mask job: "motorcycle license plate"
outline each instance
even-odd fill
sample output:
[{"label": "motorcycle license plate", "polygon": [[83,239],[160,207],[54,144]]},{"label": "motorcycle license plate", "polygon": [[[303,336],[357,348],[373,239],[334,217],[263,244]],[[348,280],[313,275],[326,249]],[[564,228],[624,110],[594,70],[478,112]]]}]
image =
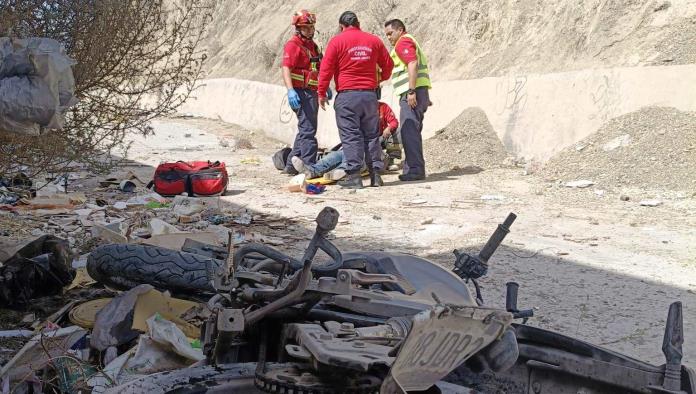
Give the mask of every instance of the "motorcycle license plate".
[{"label": "motorcycle license plate", "polygon": [[426,390],[461,365],[464,361],[499,337],[510,324],[512,319],[512,314],[500,310],[476,307],[459,307],[437,306],[432,309],[424,311],[414,316],[412,328],[397,356],[390,373],[403,390],[410,391]]}]

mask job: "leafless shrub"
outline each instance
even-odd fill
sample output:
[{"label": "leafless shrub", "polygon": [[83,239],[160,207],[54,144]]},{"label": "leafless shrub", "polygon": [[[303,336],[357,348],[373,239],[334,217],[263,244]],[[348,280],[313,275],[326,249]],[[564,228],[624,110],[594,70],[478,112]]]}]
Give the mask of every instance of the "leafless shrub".
[{"label": "leafless shrub", "polygon": [[129,132],[147,134],[151,132],[149,121],[156,117],[170,114],[189,97],[201,72],[201,67],[206,55],[197,47],[205,34],[215,7],[216,0],[0,0],[0,33],[15,37],[49,37],[64,43],[68,54],[78,62],[73,69],[79,103],[68,111],[65,129],[38,138],[0,133],[0,174],[7,174],[20,166],[28,166],[32,174],[44,171],[55,171],[71,163],[79,162],[98,169],[107,168],[127,150],[125,138]]}]

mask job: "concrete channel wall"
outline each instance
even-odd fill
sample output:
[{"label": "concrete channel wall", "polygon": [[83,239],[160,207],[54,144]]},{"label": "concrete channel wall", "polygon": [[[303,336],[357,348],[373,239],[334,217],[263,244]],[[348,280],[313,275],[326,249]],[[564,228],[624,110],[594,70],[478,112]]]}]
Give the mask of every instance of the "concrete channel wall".
[{"label": "concrete channel wall", "polygon": [[[434,83],[431,93],[432,106],[425,115],[424,134],[427,138],[444,127],[467,107],[480,107],[487,115],[490,122],[510,153],[518,157],[534,158],[543,162],[560,150],[579,141],[597,130],[608,120],[646,106],[670,106],[685,111],[696,111],[696,65],[683,65],[582,70],[578,71],[548,74],[523,74],[473,80],[439,81]],[[295,132],[296,118],[287,105],[286,90],[282,86],[232,78],[204,80],[192,98],[181,108],[180,112],[208,118],[220,119],[252,129],[259,129],[280,140],[291,144]],[[331,146],[339,141],[332,107],[320,111],[318,137],[321,146]],[[387,85],[383,90],[383,98],[398,113],[398,102]]]}]

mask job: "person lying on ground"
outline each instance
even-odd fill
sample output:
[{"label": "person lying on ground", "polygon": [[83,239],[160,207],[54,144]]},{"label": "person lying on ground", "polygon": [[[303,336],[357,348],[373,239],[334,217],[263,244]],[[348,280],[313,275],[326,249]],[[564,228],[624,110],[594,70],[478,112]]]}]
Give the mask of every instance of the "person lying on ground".
[{"label": "person lying on ground", "polygon": [[[303,173],[310,179],[320,177],[332,171],[335,171],[329,179],[334,180],[342,179],[345,175],[345,156],[343,150],[339,148],[339,150],[331,151],[314,164],[308,165],[303,162],[299,157],[292,157],[291,162],[296,171]],[[400,158],[401,154],[398,132],[399,123],[389,105],[379,101],[379,108],[380,142],[383,150],[387,151],[386,155],[389,159]]]}]

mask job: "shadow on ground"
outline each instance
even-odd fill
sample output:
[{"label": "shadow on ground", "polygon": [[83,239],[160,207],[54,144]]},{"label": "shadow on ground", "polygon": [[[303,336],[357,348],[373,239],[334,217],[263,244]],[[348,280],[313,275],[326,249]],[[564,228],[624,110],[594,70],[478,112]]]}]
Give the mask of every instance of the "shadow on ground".
[{"label": "shadow on ground", "polygon": [[[664,324],[670,302],[681,300],[684,304],[685,330],[685,363],[693,365],[696,360],[696,313],[691,313],[696,302],[696,296],[682,289],[611,271],[594,268],[560,255],[546,255],[535,251],[503,245],[493,257],[488,276],[481,280],[484,299],[491,306],[504,307],[505,282],[514,281],[520,284],[519,308],[535,308],[535,315],[528,324],[552,330],[610,348],[658,365],[663,361],[660,349]],[[315,224],[308,218],[284,218],[282,208],[270,206],[263,212],[251,212],[252,216],[265,217],[263,223],[230,227],[236,230],[248,229],[259,234],[283,239],[283,243],[275,248],[299,259],[314,231]],[[421,247],[390,241],[377,240],[367,235],[333,240],[341,251],[376,250],[414,254],[450,268],[454,261],[453,255],[444,253],[423,255]],[[39,315],[44,316],[66,303],[66,296],[37,301],[32,308],[41,310]],[[132,162],[125,162],[119,168],[124,171],[133,171],[144,179],[152,179],[154,167]],[[589,284],[599,284],[613,290],[615,296],[608,299],[601,298],[591,292]],[[430,175],[429,180],[435,181],[452,176],[475,173],[464,169]],[[21,316],[12,311],[0,320],[0,328],[11,328]],[[236,203],[220,199],[220,209],[233,211],[245,208],[243,201]],[[632,301],[636,297],[649,299],[650,309],[636,307]],[[230,195],[243,196],[246,190],[232,183]],[[476,253],[483,246],[462,244],[461,249]],[[272,221],[282,222],[284,226],[267,226]],[[329,204],[316,204],[316,213]],[[496,227],[491,226],[491,234]]]}]

